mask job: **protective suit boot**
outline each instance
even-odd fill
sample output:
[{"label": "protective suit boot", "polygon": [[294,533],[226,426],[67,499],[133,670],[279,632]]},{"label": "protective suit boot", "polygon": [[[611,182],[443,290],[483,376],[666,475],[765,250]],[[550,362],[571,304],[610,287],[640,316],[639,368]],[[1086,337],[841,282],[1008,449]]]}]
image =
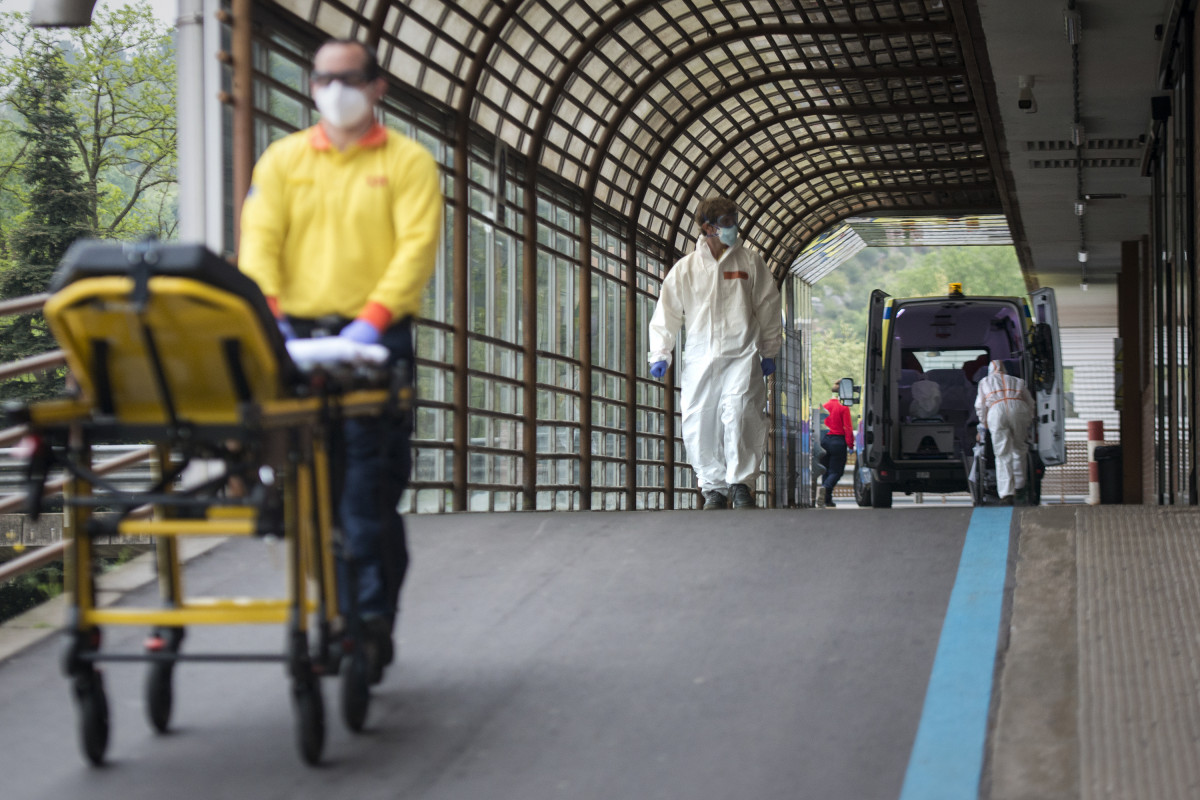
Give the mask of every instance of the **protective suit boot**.
[{"label": "protective suit boot", "polygon": [[744,484],[732,484],[731,491],[734,509],[752,508],[756,506],[753,496],[748,487]]},{"label": "protective suit boot", "polygon": [[1028,505],[1028,492],[1027,488],[1023,487],[1015,490],[1015,501],[1016,505],[1022,505],[1020,506]]},{"label": "protective suit boot", "polygon": [[724,494],[716,490],[708,490],[703,493],[705,500],[702,510],[724,510],[727,506],[727,498]]}]

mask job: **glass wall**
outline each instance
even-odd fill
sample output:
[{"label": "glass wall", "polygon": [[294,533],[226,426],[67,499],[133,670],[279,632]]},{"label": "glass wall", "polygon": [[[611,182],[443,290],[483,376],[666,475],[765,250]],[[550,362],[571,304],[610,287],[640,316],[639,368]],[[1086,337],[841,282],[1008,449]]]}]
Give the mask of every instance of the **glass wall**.
[{"label": "glass wall", "polygon": [[[647,328],[669,260],[667,244],[630,230],[628,218],[584,203],[576,186],[547,177],[538,182],[536,206],[536,413],[534,502],[537,510],[696,508],[701,502],[682,442],[678,386],[669,397],[665,383],[651,378],[646,361]],[[402,503],[402,511],[441,512],[454,510],[454,458],[467,458],[465,510],[496,511],[523,509],[524,437],[523,224],[525,164],[483,131],[475,131],[468,152],[466,209],[455,209],[453,114],[394,88],[384,102],[384,123],[427,146],[444,170],[445,232],[435,274],[426,292],[418,325],[418,406],[415,416],[413,483]],[[808,285],[790,278],[784,285],[785,343],[769,404],[772,417],[770,460],[756,487],[777,505],[811,504],[808,411],[813,399],[804,372],[809,359],[811,298]],[[273,141],[316,122],[308,87],[308,63],[319,39],[285,19],[254,42],[255,158]],[[467,303],[467,447],[461,456],[454,447],[454,303]],[[453,274],[455,213],[466,213],[467,286],[455,287]],[[581,343],[590,336],[591,363],[590,436],[581,411]],[[582,447],[590,448],[590,490],[582,474]],[[582,291],[590,292],[590,320],[580,319]]]},{"label": "glass wall", "polygon": [[814,504],[810,428],[810,414],[813,398],[807,366],[811,361],[812,320],[811,285],[795,277],[788,277],[782,287],[784,334],[783,346],[777,362],[777,369],[771,401],[773,413],[772,417],[773,463],[769,475],[769,487],[778,506],[810,506]]}]

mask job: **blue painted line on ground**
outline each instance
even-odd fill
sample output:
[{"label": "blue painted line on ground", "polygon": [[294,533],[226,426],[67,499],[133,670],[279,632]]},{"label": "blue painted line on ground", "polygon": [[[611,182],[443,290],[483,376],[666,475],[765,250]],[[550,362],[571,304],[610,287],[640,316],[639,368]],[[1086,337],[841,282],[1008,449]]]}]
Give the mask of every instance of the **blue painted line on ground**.
[{"label": "blue painted line on ground", "polygon": [[921,719],[899,800],[967,800],[977,798],[982,767],[1007,564],[1012,508],[976,508],[971,515],[930,678]]}]

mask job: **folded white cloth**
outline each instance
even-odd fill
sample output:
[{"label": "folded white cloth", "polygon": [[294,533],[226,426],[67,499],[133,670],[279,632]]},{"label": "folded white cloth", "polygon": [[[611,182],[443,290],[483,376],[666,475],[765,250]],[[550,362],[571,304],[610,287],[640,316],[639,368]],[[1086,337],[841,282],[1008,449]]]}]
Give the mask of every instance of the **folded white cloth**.
[{"label": "folded white cloth", "polygon": [[308,370],[318,366],[329,366],[341,364],[381,364],[386,361],[388,354],[387,348],[378,344],[364,344],[336,336],[308,339],[293,339],[286,343],[289,354],[296,365],[303,370]]}]

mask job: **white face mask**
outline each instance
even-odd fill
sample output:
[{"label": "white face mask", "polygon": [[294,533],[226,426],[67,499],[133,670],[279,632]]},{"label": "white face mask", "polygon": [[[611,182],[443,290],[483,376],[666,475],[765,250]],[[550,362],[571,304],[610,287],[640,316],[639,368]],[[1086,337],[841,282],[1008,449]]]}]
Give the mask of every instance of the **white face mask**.
[{"label": "white face mask", "polygon": [[315,103],[323,119],[336,128],[354,128],[363,122],[372,112],[372,105],[364,90],[347,86],[339,81],[333,81],[329,85],[316,89],[313,94]]}]

